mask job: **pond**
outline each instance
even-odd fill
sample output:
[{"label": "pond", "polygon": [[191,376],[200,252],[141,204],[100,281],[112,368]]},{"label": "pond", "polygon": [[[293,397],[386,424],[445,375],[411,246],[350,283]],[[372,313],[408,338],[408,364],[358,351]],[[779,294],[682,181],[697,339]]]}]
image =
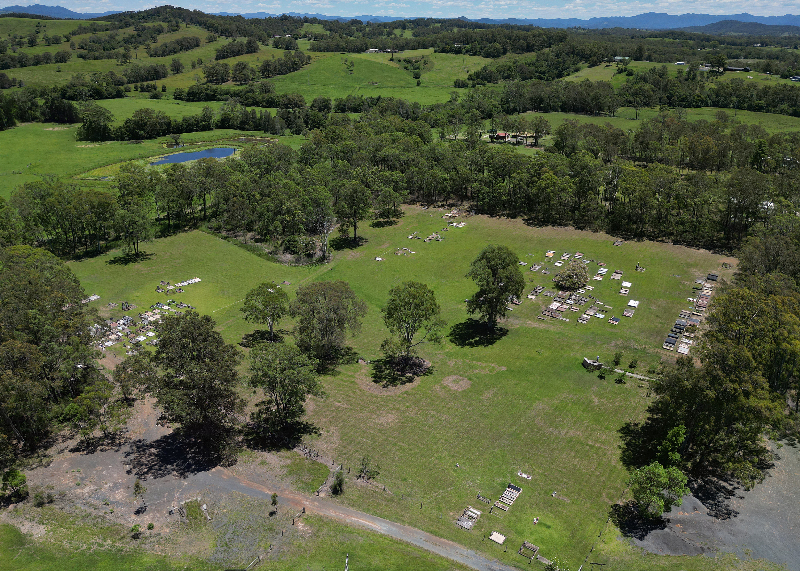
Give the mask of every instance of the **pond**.
[{"label": "pond", "polygon": [[204,158],[225,158],[235,153],[235,148],[228,147],[224,148],[212,148],[199,151],[179,153],[168,155],[157,161],[150,163],[152,165],[158,165],[174,163],[179,163],[196,160]]}]

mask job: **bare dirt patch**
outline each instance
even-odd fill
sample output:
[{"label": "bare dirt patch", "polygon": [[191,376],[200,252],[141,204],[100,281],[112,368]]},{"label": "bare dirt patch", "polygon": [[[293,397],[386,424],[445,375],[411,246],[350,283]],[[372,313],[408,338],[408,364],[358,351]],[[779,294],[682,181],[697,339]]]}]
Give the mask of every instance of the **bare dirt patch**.
[{"label": "bare dirt patch", "polygon": [[677,555],[691,555],[716,551],[735,552],[741,557],[750,555],[755,558],[764,558],[786,566],[790,571],[800,571],[800,542],[793,540],[800,532],[800,506],[797,478],[800,473],[800,450],[789,445],[775,450],[779,456],[764,482],[755,486],[753,490],[734,489],[731,497],[698,489],[694,490],[695,494],[685,497],[681,506],[666,514],[662,526],[649,532],[631,534],[633,543],[653,553]]},{"label": "bare dirt patch", "polygon": [[47,531],[47,527],[41,524],[27,520],[15,518],[10,515],[11,512],[8,512],[0,514],[0,522],[10,524],[15,526],[24,534],[29,535],[34,538],[38,538],[44,536]]},{"label": "bare dirt patch", "polygon": [[46,131],[61,131],[66,130],[72,128],[68,126],[60,126],[58,127],[53,127],[43,129]]},{"label": "bare dirt patch", "polygon": [[456,391],[461,391],[465,390],[471,386],[471,382],[469,379],[455,375],[451,375],[444,378],[442,382],[444,385]]}]

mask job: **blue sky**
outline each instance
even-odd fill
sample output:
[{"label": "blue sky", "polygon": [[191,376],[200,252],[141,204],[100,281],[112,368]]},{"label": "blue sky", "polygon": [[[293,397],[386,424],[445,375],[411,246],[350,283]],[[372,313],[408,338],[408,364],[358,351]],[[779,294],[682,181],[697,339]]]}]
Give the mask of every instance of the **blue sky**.
[{"label": "blue sky", "polygon": [[[41,4],[58,5],[79,12],[101,12],[113,10],[136,10],[166,4],[211,12],[257,12],[280,13],[287,12],[316,13],[341,16],[368,15],[447,17],[465,16],[469,18],[489,17],[494,18],[588,18],[598,16],[631,16],[646,12],[727,14],[747,12],[754,15],[769,16],[800,13],[800,1],[751,0],[745,3],[740,0],[655,0],[651,1],[633,0],[627,3],[607,0],[429,0],[424,2],[405,0],[248,0],[230,2],[166,0],[157,3],[135,0],[38,0]],[[12,5],[26,5],[37,1],[0,0],[0,7]]]}]

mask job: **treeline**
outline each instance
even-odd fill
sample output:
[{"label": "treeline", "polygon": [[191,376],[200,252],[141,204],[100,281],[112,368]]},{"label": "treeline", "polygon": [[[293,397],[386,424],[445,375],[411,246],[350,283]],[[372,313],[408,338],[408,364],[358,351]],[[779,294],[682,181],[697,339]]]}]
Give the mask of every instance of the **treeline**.
[{"label": "treeline", "polygon": [[[800,116],[800,87],[792,84],[761,84],[736,78],[724,81],[711,78],[704,72],[691,68],[673,78],[665,66],[630,75],[627,82],[615,89],[610,82],[585,80],[581,82],[532,80],[504,82],[500,90],[484,92],[503,113],[520,113],[528,111],[547,112],[568,112],[594,115],[603,114],[613,115],[619,107],[625,106],[637,109],[662,106],[684,108],[714,107]],[[491,70],[487,73],[482,70],[470,76],[476,86],[488,79],[502,81],[500,74]]]},{"label": "treeline", "polygon": [[280,108],[287,109],[302,108],[306,106],[305,98],[300,94],[285,93],[281,94],[274,93],[274,88],[270,82],[262,81],[247,86],[242,89],[209,84],[197,84],[185,89],[177,88],[174,93],[174,99],[194,102],[225,101],[236,98],[242,105],[249,107]]},{"label": "treeline", "polygon": [[[95,105],[85,109],[81,135],[133,139],[151,138],[193,129],[230,128],[274,132],[307,130],[310,122],[318,124],[298,153],[277,145],[241,153],[241,160],[250,165],[269,164],[251,178],[238,178],[239,161],[227,161],[215,175],[214,190],[208,193],[217,227],[232,232],[253,232],[267,239],[278,240],[305,235],[308,224],[285,218],[297,208],[284,200],[299,200],[322,184],[336,200],[338,186],[351,184],[355,175],[360,186],[371,190],[372,198],[363,218],[393,209],[405,198],[430,204],[453,200],[471,202],[477,211],[489,214],[522,217],[536,225],[568,225],[635,237],[719,248],[735,248],[755,229],[770,222],[775,215],[772,205],[782,201],[800,203],[800,175],[797,134],[766,136],[765,132],[733,124],[689,124],[677,117],[666,115],[644,124],[641,132],[665,145],[666,155],[697,133],[728,146],[728,158],[716,175],[702,169],[684,175],[670,165],[651,162],[645,167],[624,158],[618,150],[642,143],[644,135],[613,132],[612,128],[566,124],[556,129],[551,151],[530,157],[518,154],[512,147],[478,144],[477,139],[433,140],[431,126],[422,119],[408,120],[396,116],[396,106],[379,102],[357,122],[339,114],[329,114],[331,102],[319,99],[308,109],[279,111],[275,118],[266,112],[256,113],[231,100],[216,114],[207,108],[201,114],[174,121],[162,113],[142,108],[120,126],[112,129],[110,113]],[[61,253],[97,243],[96,231],[67,229],[54,208],[50,218],[55,226],[44,233],[28,232]],[[161,202],[152,205],[172,222],[184,223],[199,206],[189,202],[174,211]],[[281,219],[265,218],[267,212],[280,212]],[[31,206],[23,208],[14,202],[20,212],[36,212]],[[351,229],[357,221],[338,220]],[[42,221],[28,227],[47,228]]]},{"label": "treeline", "polygon": [[232,99],[215,113],[209,107],[205,107],[200,113],[173,120],[163,112],[147,108],[138,109],[120,125],[113,127],[113,115],[104,108],[94,103],[86,105],[80,110],[81,124],[78,129],[77,136],[80,140],[95,141],[119,140],[123,141],[152,139],[164,136],[201,131],[208,131],[218,128],[257,131],[274,134],[282,134],[288,127],[282,116],[292,114],[287,110],[279,110],[276,116],[265,110],[248,109]]},{"label": "treeline", "polygon": [[18,68],[32,67],[54,63],[67,63],[72,56],[72,52],[68,50],[60,50],[54,53],[52,52],[43,52],[31,55],[24,52],[0,54],[0,70],[4,70]]},{"label": "treeline", "polygon": [[621,430],[623,441],[622,460],[628,466],[637,469],[655,462],[676,467],[701,485],[710,481],[717,492],[741,486],[749,489],[763,480],[777,459],[768,441],[795,440],[800,429],[800,377],[798,373],[800,324],[800,228],[797,224],[796,195],[788,199],[781,197],[763,206],[765,211],[737,254],[740,262],[733,283],[725,284],[715,297],[706,320],[706,328],[692,358],[680,357],[675,364],[665,366],[651,388],[655,396],[642,423],[626,423]]},{"label": "treeline", "polygon": [[112,413],[110,385],[94,362],[97,353],[92,349],[90,330],[95,318],[82,302],[84,294],[77,279],[63,262],[46,251],[23,246],[11,247],[0,243],[0,292],[3,302],[0,312],[0,361],[3,365],[3,373],[0,377],[0,468],[4,483],[2,493],[17,501],[23,500],[27,494],[24,475],[14,468],[17,459],[36,451],[50,434],[74,419],[96,414],[108,420]]},{"label": "treeline", "polygon": [[148,55],[151,57],[165,57],[194,49],[200,47],[201,41],[199,37],[193,36],[188,36],[160,44],[160,45],[147,48]]},{"label": "treeline", "polygon": [[148,65],[140,64],[133,64],[122,72],[126,82],[131,84],[157,80],[165,78],[169,75],[169,70],[165,64],[152,64]]},{"label": "treeline", "polygon": [[[547,50],[534,54],[506,59],[492,66],[485,66],[468,75],[467,79],[473,86],[504,81],[521,81],[534,80],[550,81],[562,78],[579,70],[581,60],[578,55],[566,53],[558,47],[551,50]],[[458,85],[455,87],[466,87],[466,85]]]},{"label": "treeline", "polygon": [[236,38],[254,38],[263,44],[268,43],[269,39],[276,35],[301,35],[300,30],[308,19],[299,18],[283,15],[279,17],[247,19],[241,16],[218,16],[204,13],[200,11],[168,6],[162,6],[146,10],[109,15],[103,19],[111,22],[115,26],[123,28],[138,24],[160,22],[168,22],[172,27],[181,24],[198,26],[221,37]]}]

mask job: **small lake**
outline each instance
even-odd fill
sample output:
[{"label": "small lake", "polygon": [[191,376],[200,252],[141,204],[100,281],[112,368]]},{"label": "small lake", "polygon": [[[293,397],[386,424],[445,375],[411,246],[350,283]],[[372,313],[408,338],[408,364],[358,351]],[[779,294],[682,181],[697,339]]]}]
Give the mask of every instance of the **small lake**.
[{"label": "small lake", "polygon": [[196,160],[204,158],[223,158],[234,154],[236,148],[214,148],[191,152],[177,153],[169,155],[155,162],[150,163],[150,165],[158,165],[175,163],[179,163]]}]

